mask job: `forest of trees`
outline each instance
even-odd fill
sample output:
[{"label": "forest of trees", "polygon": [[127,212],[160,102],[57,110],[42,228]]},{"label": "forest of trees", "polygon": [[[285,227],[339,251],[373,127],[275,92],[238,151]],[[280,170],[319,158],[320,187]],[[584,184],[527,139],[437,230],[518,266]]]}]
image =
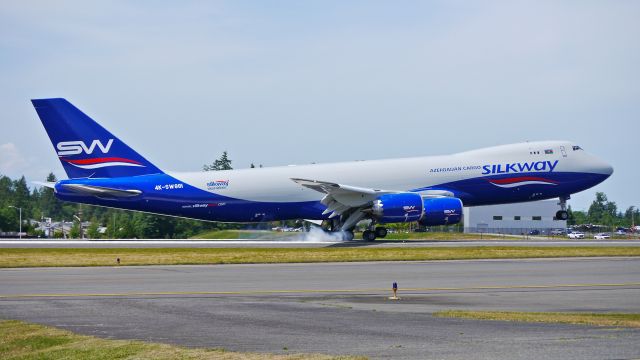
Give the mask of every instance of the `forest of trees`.
[{"label": "forest of trees", "polygon": [[[186,238],[207,230],[239,228],[243,225],[199,221],[84,205],[63,202],[55,198],[52,189],[45,187],[30,189],[24,176],[14,180],[0,174],[0,232],[17,232],[19,228],[19,212],[16,208],[22,208],[23,225],[22,230],[33,236],[43,235],[37,233],[28,220],[39,220],[50,217],[54,221],[74,221],[74,215],[92,224],[86,230],[88,238],[106,237],[111,238]],[[594,224],[615,227],[628,227],[640,223],[640,209],[632,206],[623,211],[619,210],[615,202],[609,200],[604,193],[599,191],[587,211],[576,211],[569,208],[569,225],[584,224]],[[230,160],[226,151],[213,164],[204,166],[202,170],[211,171],[232,169]],[[75,220],[74,226],[71,230],[71,236],[79,236],[80,230],[79,222]],[[46,178],[46,182],[56,182],[56,177],[52,173]],[[106,232],[102,234],[98,233],[98,227],[106,227]]]},{"label": "forest of trees", "polygon": [[568,211],[569,213],[568,225],[588,224],[601,225],[613,227],[629,227],[633,225],[637,225],[640,221],[640,209],[634,206],[630,206],[623,212],[619,210],[615,202],[609,201],[606,195],[602,192],[596,192],[596,198],[591,204],[587,211],[573,211],[569,205]]}]

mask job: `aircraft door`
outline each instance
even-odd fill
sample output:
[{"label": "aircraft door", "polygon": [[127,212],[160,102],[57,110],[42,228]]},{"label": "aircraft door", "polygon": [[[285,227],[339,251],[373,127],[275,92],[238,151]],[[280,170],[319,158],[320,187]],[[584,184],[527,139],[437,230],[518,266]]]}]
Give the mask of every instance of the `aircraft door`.
[{"label": "aircraft door", "polygon": [[560,146],[560,149],[563,157],[567,157],[567,153],[565,148],[564,146]]}]

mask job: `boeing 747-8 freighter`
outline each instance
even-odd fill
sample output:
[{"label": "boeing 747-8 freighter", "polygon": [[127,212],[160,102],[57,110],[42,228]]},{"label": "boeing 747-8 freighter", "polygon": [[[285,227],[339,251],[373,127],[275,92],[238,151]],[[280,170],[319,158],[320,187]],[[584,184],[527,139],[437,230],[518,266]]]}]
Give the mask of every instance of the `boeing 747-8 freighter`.
[{"label": "boeing 747-8 freighter", "polygon": [[613,171],[611,165],[584,151],[580,146],[568,141],[538,141],[498,146],[448,155],[379,160],[207,172],[176,172],[162,171],[66,100],[58,98],[31,100],[50,138],[69,179],[48,184],[60,200],[211,221],[232,222],[258,222],[291,219],[304,219],[322,221],[327,231],[343,231],[348,239],[352,239],[354,226],[362,220],[370,220],[369,230],[363,233],[364,239],[370,241],[387,236],[384,224],[398,222],[417,222],[425,226],[455,224],[461,220],[463,206],[501,204],[558,198],[562,209],[554,215],[560,219],[567,219],[566,200],[573,194],[597,185],[609,177]]}]

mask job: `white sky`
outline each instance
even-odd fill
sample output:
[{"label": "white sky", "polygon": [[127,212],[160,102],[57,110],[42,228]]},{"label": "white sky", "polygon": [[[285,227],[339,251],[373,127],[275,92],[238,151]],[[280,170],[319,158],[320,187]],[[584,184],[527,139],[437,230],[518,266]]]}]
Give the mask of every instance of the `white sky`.
[{"label": "white sky", "polygon": [[613,177],[596,187],[572,197],[573,209],[586,209],[597,191],[603,191],[622,208],[640,204],[638,147],[640,124],[640,1],[482,1],[386,2],[364,1],[240,1],[218,2],[18,1],[2,3],[0,14],[0,173],[13,177],[25,174],[29,180],[43,180],[49,171],[65,177],[29,98],[65,97],[164,170],[198,170],[227,150],[236,168],[248,167],[251,162],[265,166],[452,153],[487,146],[531,140],[561,139],[574,141],[615,166]]}]

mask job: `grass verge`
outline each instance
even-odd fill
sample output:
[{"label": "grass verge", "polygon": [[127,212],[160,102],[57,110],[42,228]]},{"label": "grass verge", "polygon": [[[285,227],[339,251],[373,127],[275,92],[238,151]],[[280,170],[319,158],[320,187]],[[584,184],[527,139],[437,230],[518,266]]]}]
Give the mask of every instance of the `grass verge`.
[{"label": "grass verge", "polygon": [[429,260],[539,258],[569,257],[626,256],[640,256],[640,247],[448,247],[426,248],[422,247],[392,248],[363,248],[358,248],[121,248],[6,248],[0,249],[0,268],[21,267],[92,266],[105,266],[116,265],[116,258],[120,258],[122,265],[175,265],[210,264],[281,263],[353,262],[360,261],[422,261]]},{"label": "grass verge", "polygon": [[297,360],[301,359],[324,360],[362,360],[367,358],[352,356],[332,356],[316,354],[294,354],[288,355],[230,352],[220,349],[185,348],[163,344],[123,340],[107,340],[88,336],[78,335],[71,332],[51,327],[15,321],[0,321],[0,358],[8,360],[13,359],[110,359],[184,359],[197,360],[201,359],[232,360]]},{"label": "grass verge", "polygon": [[437,317],[463,318],[468,319],[503,321],[531,322],[542,323],[558,323],[600,326],[629,327],[636,328],[640,328],[640,314],[634,313],[590,313],[540,312],[513,312],[491,311],[474,311],[448,310],[434,313],[433,315]]}]

